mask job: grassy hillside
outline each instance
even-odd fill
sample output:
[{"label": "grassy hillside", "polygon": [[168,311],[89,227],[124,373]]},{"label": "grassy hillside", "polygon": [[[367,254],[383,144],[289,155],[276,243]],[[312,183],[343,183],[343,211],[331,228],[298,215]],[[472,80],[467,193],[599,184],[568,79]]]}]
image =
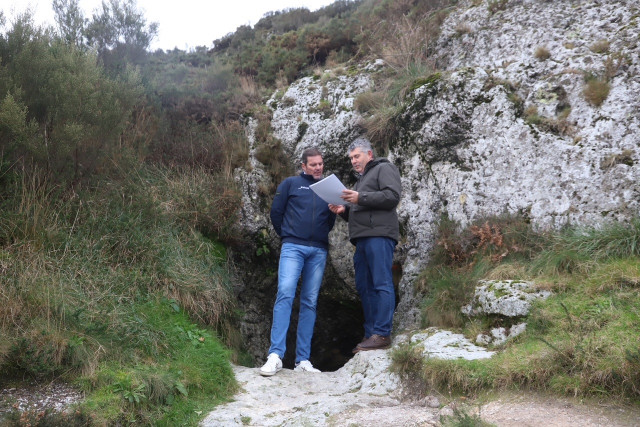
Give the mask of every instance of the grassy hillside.
[{"label": "grassy hillside", "polygon": [[[425,325],[458,329],[473,341],[479,333],[488,333],[489,329],[500,326],[508,328],[512,324],[527,321],[527,331],[497,348],[501,351],[489,360],[453,361],[425,359],[409,345],[394,355],[396,369],[408,380],[417,382],[424,393],[433,389],[443,392],[472,395],[488,390],[515,389],[533,389],[553,392],[562,395],[619,398],[637,402],[640,395],[640,219],[628,224],[609,224],[599,228],[572,227],[555,233],[535,233],[529,224],[518,218],[491,218],[477,223],[464,230],[459,230],[455,225],[443,219],[437,246],[432,261],[421,277],[419,289],[424,292],[423,311]],[[553,291],[552,297],[537,303],[527,319],[510,319],[499,316],[465,317],[459,309],[471,299],[478,279],[512,279],[533,281],[538,288]]]},{"label": "grassy hillside", "polygon": [[[115,422],[185,421],[198,419],[196,411],[205,411],[234,390],[235,384],[229,363],[229,344],[237,344],[232,324],[234,306],[224,246],[199,232],[191,223],[193,210],[204,215],[220,215],[208,195],[217,188],[210,175],[202,171],[174,174],[146,166],[134,175],[85,187],[72,194],[64,193],[40,180],[37,175],[23,175],[8,185],[2,201],[0,224],[2,287],[0,310],[0,376],[6,380],[27,376],[38,379],[62,378],[79,384],[89,395],[82,407],[98,421]],[[226,211],[224,219],[232,223],[233,213]]]}]

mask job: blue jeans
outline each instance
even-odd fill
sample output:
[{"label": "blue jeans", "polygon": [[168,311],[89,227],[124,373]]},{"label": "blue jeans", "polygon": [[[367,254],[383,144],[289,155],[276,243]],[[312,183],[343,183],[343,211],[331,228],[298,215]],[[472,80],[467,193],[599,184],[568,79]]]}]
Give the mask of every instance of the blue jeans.
[{"label": "blue jeans", "polygon": [[356,240],[356,250],[353,258],[354,262],[356,288],[360,296],[364,314],[364,329],[365,337],[369,337],[374,334],[385,336],[390,336],[391,332],[395,307],[395,296],[392,272],[393,253],[396,245],[395,240],[384,237],[364,237]]},{"label": "blue jeans", "polygon": [[277,296],[273,311],[273,320],[271,332],[271,345],[268,353],[276,353],[283,359],[286,349],[286,337],[290,322],[292,307],[299,279],[302,275],[302,282],[300,294],[300,308],[297,329],[296,352],[296,363],[303,360],[308,360],[310,356],[311,341],[316,318],[316,305],[325,267],[327,255],[327,249],[289,243],[283,243],[279,263]]}]

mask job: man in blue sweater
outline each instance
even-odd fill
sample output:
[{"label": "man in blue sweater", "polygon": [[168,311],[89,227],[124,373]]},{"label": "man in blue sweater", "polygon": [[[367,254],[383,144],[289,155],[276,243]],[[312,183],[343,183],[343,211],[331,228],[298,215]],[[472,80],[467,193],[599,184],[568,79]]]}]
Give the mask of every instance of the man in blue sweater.
[{"label": "man in blue sweater", "polygon": [[324,163],[321,152],[315,148],[309,148],[303,151],[300,175],[286,178],[278,187],[272,204],[270,216],[273,227],[282,240],[281,252],[278,273],[278,287],[276,300],[273,311],[273,320],[271,332],[271,344],[267,361],[260,369],[260,375],[271,376],[282,369],[282,361],[286,348],[286,337],[289,326],[293,302],[299,279],[302,275],[302,283],[300,293],[300,309],[297,330],[295,366],[294,371],[321,372],[309,362],[311,342],[316,316],[316,305],[326,263],[328,247],[328,234],[334,225],[336,216],[329,209],[327,204],[310,189],[310,185],[322,179]]}]

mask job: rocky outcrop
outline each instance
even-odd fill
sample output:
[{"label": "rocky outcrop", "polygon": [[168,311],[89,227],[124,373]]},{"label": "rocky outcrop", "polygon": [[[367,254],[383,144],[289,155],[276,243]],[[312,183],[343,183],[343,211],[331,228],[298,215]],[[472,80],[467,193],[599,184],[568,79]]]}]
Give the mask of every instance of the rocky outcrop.
[{"label": "rocky outcrop", "polygon": [[508,317],[520,317],[528,315],[533,301],[540,299],[545,299],[551,295],[551,291],[536,289],[534,282],[506,280],[505,281],[485,280],[481,280],[475,290],[473,301],[462,308],[462,312],[468,316],[487,315],[498,315]]},{"label": "rocky outcrop", "polygon": [[[490,11],[485,2],[460,2],[444,22],[434,53],[441,71],[427,78],[404,100],[398,136],[389,142],[389,157],[401,170],[404,194],[399,209],[403,234],[395,254],[402,273],[398,286],[397,330],[415,328],[420,322],[413,282],[428,260],[438,220],[443,213],[464,225],[480,217],[505,213],[520,213],[541,229],[569,224],[595,225],[607,221],[627,220],[639,214],[640,208],[640,46],[638,42],[638,6],[633,0],[605,1],[590,0],[555,2],[535,0],[510,0],[499,10]],[[362,132],[358,124],[361,117],[353,108],[354,97],[372,87],[372,74],[385,65],[378,62],[356,70],[333,70],[318,78],[302,78],[267,103],[273,110],[272,131],[296,158],[305,146],[317,145],[325,151],[326,173],[335,173],[347,184],[352,183],[346,153],[347,144]],[[331,234],[330,263],[338,288],[353,289],[352,252],[343,222]],[[250,230],[261,215],[252,211],[243,221]],[[605,93],[592,93],[588,82],[596,79]]]}]

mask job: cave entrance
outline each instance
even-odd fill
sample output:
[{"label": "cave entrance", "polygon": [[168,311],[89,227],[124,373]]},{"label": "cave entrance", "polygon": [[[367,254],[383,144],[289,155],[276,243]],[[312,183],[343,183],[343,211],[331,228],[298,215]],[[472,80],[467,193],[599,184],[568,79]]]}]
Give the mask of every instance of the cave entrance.
[{"label": "cave entrance", "polygon": [[[318,369],[324,372],[338,370],[353,357],[352,350],[362,339],[364,333],[363,326],[363,315],[360,301],[354,294],[352,298],[345,299],[343,294],[340,298],[332,296],[331,284],[326,283],[318,298],[316,323],[312,340],[310,362]],[[283,363],[284,367],[292,369],[295,364],[296,331],[298,319],[299,305],[299,296],[297,295],[294,304],[291,321],[287,336],[287,348]]]}]

